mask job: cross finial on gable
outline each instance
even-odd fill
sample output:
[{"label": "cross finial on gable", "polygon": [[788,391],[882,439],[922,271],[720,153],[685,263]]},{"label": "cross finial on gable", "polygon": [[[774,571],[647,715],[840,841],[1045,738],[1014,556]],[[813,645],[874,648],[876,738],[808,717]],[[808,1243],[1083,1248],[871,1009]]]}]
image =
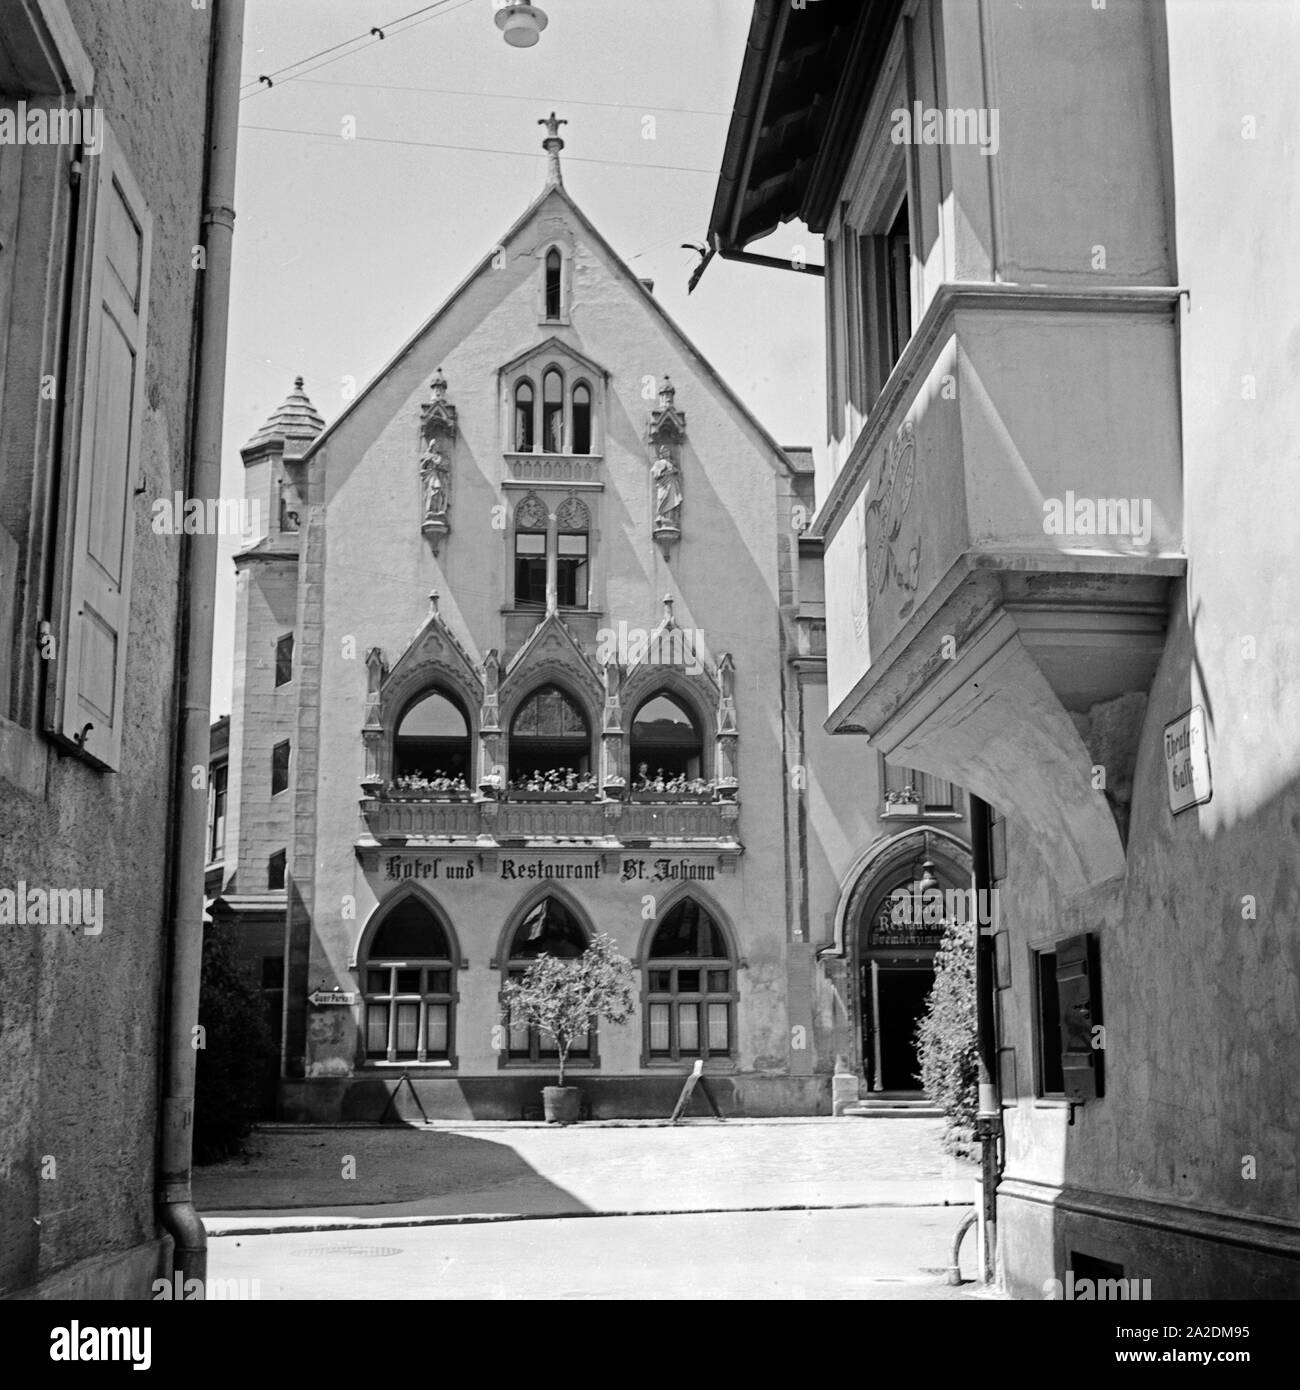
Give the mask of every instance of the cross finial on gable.
[{"label": "cross finial on gable", "polygon": [[538,123],[547,127],[547,135],[543,142],[543,146],[548,156],[548,165],[547,186],[563,186],[559,154],[566,144],[559,133],[559,126],[569,123],[566,119],[558,118],[553,110],[548,117],[539,119]]}]

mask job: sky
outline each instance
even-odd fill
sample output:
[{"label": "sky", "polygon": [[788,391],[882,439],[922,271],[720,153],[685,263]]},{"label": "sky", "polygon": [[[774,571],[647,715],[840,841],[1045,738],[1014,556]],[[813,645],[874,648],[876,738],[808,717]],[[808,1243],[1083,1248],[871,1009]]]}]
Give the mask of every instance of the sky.
[{"label": "sky", "polygon": [[[824,448],[822,279],[714,259],[692,296],[685,287],[698,256],[680,244],[705,240],[752,8],[746,0],[541,0],[550,22],[536,47],[511,49],[494,24],[494,0],[442,0],[422,15],[427,0],[250,0],[247,9],[224,429],[222,496],[242,496],[240,448],[303,376],[310,399],[329,423],[433,313],[539,193],[546,177],[540,120],[552,110],[565,119],[563,166],[567,190],[638,276],[653,278],[663,306],[772,434],[783,444]],[[233,656],[236,537],[222,537],[211,713],[229,712]],[[813,264],[822,262],[821,241],[796,222],[754,248],[777,256],[800,244]],[[350,42],[373,27],[386,31],[360,47]]]}]

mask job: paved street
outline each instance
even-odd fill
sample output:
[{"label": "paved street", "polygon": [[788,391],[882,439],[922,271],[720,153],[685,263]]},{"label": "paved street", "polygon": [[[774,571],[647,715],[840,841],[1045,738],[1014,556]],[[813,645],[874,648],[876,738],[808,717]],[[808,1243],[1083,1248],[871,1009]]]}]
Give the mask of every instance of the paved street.
[{"label": "paved street", "polygon": [[[530,1220],[483,1224],[220,1238],[210,1242],[209,1278],[256,1280],[260,1299],[944,1299],[973,1297],[976,1284],[948,1287],[941,1273],[961,1211],[942,1207]],[[971,1276],[975,1247],[969,1237],[962,1256],[965,1275]]]},{"label": "paved street", "polygon": [[[517,1124],[375,1128],[268,1127],[255,1132],[246,1156],[196,1172],[196,1197],[210,1232],[210,1278],[256,1280],[260,1298],[663,1298],[667,1299],[948,1298],[972,1296],[973,1284],[953,1289],[944,1278],[954,1233],[974,1194],[975,1167],[942,1154],[939,1121],[808,1119],[665,1125],[589,1124],[567,1128]],[[967,1238],[962,1269],[973,1274],[975,1243]]]},{"label": "paved street", "polygon": [[940,1120],[808,1120],[692,1122],[678,1127],[589,1123],[565,1128],[513,1123],[417,1128],[265,1128],[254,1133],[249,1157],[199,1169],[195,1176],[195,1200],[213,1229],[258,1228],[290,1218],[335,1219],[703,1211],[808,1206],[965,1204],[971,1202],[976,1166],[948,1158],[939,1148]]}]

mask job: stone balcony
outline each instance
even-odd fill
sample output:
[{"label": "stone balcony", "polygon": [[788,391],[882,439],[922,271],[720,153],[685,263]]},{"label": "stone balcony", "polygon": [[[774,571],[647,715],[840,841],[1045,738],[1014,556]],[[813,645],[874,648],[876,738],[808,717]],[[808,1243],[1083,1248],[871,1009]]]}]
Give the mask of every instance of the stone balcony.
[{"label": "stone balcony", "polygon": [[[1075,891],[1123,872],[1129,782],[1148,691],[1164,645],[1171,587],[1184,572],[1176,290],[1164,288],[1069,290],[950,284],[937,292],[848,455],[815,525],[825,544],[829,729],[868,733],[890,760],[943,777],[1032,822],[1055,854],[1064,882]],[[1094,768],[1107,768],[1107,789],[1095,790]]]},{"label": "stone balcony", "polygon": [[693,847],[738,853],[739,804],[735,801],[626,802],[610,799],[564,800],[418,799],[407,796],[400,798],[363,797],[360,804],[366,834],[360,846],[435,845],[480,850],[499,848],[586,847],[601,851]]}]

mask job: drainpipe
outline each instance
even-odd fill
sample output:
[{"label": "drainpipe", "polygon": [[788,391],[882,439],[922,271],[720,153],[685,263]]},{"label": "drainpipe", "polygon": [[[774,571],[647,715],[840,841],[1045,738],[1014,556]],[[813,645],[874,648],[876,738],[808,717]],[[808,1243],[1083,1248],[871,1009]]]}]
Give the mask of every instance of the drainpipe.
[{"label": "drainpipe", "polygon": [[977,796],[970,795],[973,878],[976,891],[976,1014],[978,1049],[978,1107],[975,1130],[981,1145],[982,1224],[984,1232],[982,1281],[992,1283],[996,1270],[996,1193],[999,1177],[998,1154],[1002,1120],[999,1090],[996,1024],[994,1009],[994,941],[992,929],[983,925],[980,905],[992,902],[991,821],[989,804]]},{"label": "drainpipe", "polygon": [[[191,787],[192,768],[208,768],[210,753],[210,697],[218,536],[196,535],[184,537],[176,708],[180,711],[174,783],[175,832],[172,867],[170,945],[158,1199],[159,1219],[174,1241],[173,1272],[206,1285],[206,1233],[192,1201],[191,1180],[195,1066],[193,1030],[197,1022],[202,952],[207,794]],[[207,131],[208,145],[201,234],[206,257],[199,285],[198,342],[193,373],[190,497],[215,498],[220,496],[222,426],[244,0],[213,0]]]}]

